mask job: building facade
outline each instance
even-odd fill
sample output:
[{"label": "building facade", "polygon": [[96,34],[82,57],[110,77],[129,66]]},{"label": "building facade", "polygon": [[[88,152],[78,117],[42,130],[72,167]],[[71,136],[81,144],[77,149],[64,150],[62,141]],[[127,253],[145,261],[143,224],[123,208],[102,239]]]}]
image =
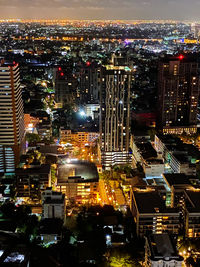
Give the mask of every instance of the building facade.
[{"label": "building facade", "polygon": [[56,102],[60,104],[61,107],[65,107],[65,106],[74,104],[76,94],[77,90],[78,83],[76,78],[72,75],[71,70],[60,68],[62,67],[58,67],[55,71],[54,76],[54,83],[53,81],[55,92],[55,98]]},{"label": "building facade", "polygon": [[129,67],[109,65],[102,70],[102,82],[100,98],[100,139],[101,155],[102,165],[108,168],[114,165],[119,164],[125,164],[130,162],[129,148],[130,130],[130,92],[132,73]]},{"label": "building facade", "polygon": [[59,192],[53,191],[51,187],[45,190],[42,195],[42,208],[43,206],[42,217],[43,219],[58,218],[62,219],[62,221],[65,217],[65,195]]},{"label": "building facade", "polygon": [[82,65],[80,72],[79,94],[79,95],[81,102],[82,103],[86,104],[90,103],[94,103],[98,104],[99,102],[100,87],[101,83],[100,82],[101,72],[101,68],[97,63],[88,61],[86,64]]},{"label": "building facade", "polygon": [[72,177],[66,181],[58,181],[57,185],[56,190],[65,194],[67,203],[69,204],[73,202],[81,204],[92,203],[98,203],[99,189],[99,184],[98,180],[94,179],[86,180],[80,177]]},{"label": "building facade", "polygon": [[24,136],[24,120],[23,105],[20,84],[20,77],[18,64],[14,62],[11,64],[6,64],[2,61],[0,65],[0,173],[13,173],[19,161],[20,153],[21,153]]},{"label": "building facade", "polygon": [[197,130],[197,110],[199,90],[199,82],[198,67],[197,58],[193,56],[187,55],[178,55],[176,56],[167,56],[160,61],[159,66],[158,94],[158,126],[164,134],[180,134],[184,133],[191,134],[195,133]]},{"label": "building facade", "polygon": [[94,146],[95,145],[97,140],[99,137],[99,133],[95,132],[73,132],[70,130],[61,129],[60,131],[60,135],[61,141],[66,142],[70,142],[78,144],[82,147],[84,147],[86,145]]}]

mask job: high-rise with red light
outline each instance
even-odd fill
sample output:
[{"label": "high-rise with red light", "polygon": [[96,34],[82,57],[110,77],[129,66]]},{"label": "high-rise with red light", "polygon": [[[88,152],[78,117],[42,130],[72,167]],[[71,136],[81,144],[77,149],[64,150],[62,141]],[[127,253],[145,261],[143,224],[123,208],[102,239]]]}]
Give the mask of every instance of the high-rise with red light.
[{"label": "high-rise with red light", "polygon": [[83,104],[88,104],[95,103],[95,104],[99,103],[100,87],[100,77],[101,67],[95,62],[91,62],[87,61],[86,63],[81,66],[80,77],[79,90],[78,97],[80,98],[80,102]]},{"label": "high-rise with red light", "polygon": [[3,61],[0,65],[0,174],[5,173],[9,174],[14,172],[19,160],[21,150],[24,137],[24,120],[23,105],[20,84],[20,77],[18,65],[14,62],[10,65],[4,64]]},{"label": "high-rise with red light", "polygon": [[191,134],[197,132],[197,112],[199,89],[199,84],[198,65],[197,58],[192,55],[183,54],[175,56],[167,56],[159,61],[159,67],[158,94],[158,126],[161,131],[165,134],[180,134],[184,133]]},{"label": "high-rise with red light", "polygon": [[75,77],[73,75],[71,71],[71,69],[67,69],[62,67],[58,67],[55,71],[54,76],[54,82],[55,96],[56,102],[60,104],[60,106],[65,107],[65,106],[73,104],[75,100],[75,96],[77,91],[77,81]]}]

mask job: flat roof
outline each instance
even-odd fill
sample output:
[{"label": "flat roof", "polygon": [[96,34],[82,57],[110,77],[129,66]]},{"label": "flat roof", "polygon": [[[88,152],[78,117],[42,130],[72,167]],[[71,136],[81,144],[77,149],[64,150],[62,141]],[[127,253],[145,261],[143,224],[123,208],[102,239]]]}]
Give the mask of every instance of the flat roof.
[{"label": "flat roof", "polygon": [[158,192],[155,191],[145,192],[144,191],[140,192],[135,191],[133,192],[139,213],[156,213],[158,208],[158,210],[160,213],[179,212],[175,209],[169,208],[166,208],[165,203],[165,201]]},{"label": "flat roof", "polygon": [[86,161],[77,161],[75,162],[67,163],[63,165],[60,165],[58,169],[58,183],[67,181],[69,177],[72,179],[77,177],[82,178],[85,180],[99,180],[99,177],[96,165],[94,163]]},{"label": "flat roof", "polygon": [[183,261],[183,257],[179,256],[176,250],[175,246],[172,241],[169,235],[170,234],[165,233],[163,234],[153,234],[148,236],[148,242],[151,252],[151,258],[156,260],[163,259],[167,261],[174,259],[174,260]]},{"label": "flat roof", "polygon": [[156,150],[155,150],[150,142],[143,142],[145,143],[137,142],[136,140],[136,145],[142,155],[142,156],[144,159],[148,159],[157,157],[157,153]]},{"label": "flat roof", "polygon": [[50,172],[51,167],[50,166],[49,164],[45,164],[41,165],[36,166],[38,167],[24,169],[20,168],[17,168],[15,172],[16,172],[16,175],[25,175],[40,174],[49,174]]},{"label": "flat roof", "polygon": [[[176,173],[166,174],[167,173],[163,174],[164,179],[165,179],[170,186],[177,185],[191,185],[190,179],[193,178],[190,176],[185,175],[187,174],[181,173]],[[196,178],[196,177],[192,177],[194,178]]]},{"label": "flat roof", "polygon": [[185,192],[188,199],[190,205],[187,205],[186,203],[187,208],[189,212],[198,212],[199,214],[200,210],[200,192],[198,191],[186,190]]}]

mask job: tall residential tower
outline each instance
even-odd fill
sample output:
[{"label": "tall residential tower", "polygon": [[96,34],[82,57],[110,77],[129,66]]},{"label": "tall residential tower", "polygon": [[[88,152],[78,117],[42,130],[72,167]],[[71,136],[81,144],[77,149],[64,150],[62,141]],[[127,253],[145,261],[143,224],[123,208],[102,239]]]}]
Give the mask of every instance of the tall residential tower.
[{"label": "tall residential tower", "polygon": [[165,134],[181,134],[184,132],[188,134],[196,133],[197,129],[197,110],[199,90],[199,81],[198,68],[197,57],[190,55],[179,55],[175,56],[167,56],[160,61],[159,66],[158,97],[158,128]]},{"label": "tall residential tower", "polygon": [[10,65],[5,64],[2,60],[0,67],[0,173],[13,173],[18,162],[24,137],[24,120],[23,105],[21,93],[20,82],[20,77],[18,65],[14,63]]},{"label": "tall residential tower", "polygon": [[101,161],[103,166],[107,168],[119,164],[125,164],[130,162],[129,148],[130,126],[130,92],[131,80],[132,76],[130,67],[125,66],[108,65],[102,69],[102,84],[100,94],[100,135],[101,157]]}]

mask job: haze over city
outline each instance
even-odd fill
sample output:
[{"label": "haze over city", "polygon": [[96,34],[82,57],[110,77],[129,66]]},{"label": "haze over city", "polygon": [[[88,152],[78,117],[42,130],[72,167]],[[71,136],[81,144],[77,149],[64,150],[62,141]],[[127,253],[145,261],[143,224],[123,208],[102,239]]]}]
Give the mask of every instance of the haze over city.
[{"label": "haze over city", "polygon": [[51,1],[39,0],[30,1],[24,0],[10,0],[12,1],[0,0],[0,18],[5,19],[9,18],[36,19],[110,19],[166,19],[189,20],[198,20],[199,16],[200,2],[196,0],[189,1],[185,0],[142,0],[144,1],[136,0],[100,0],[102,1],[94,0],[49,0]]}]

